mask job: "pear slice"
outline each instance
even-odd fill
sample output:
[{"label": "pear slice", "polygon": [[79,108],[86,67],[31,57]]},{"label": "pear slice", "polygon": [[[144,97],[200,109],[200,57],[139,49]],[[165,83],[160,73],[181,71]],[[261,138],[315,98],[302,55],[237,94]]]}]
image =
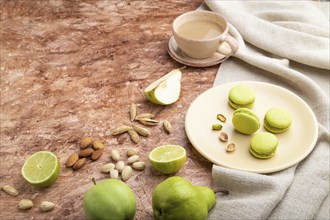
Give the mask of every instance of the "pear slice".
[{"label": "pear slice", "polygon": [[153,82],[148,86],[145,88],[144,92],[147,98],[152,102],[156,104],[163,105],[167,105],[171,104],[175,102],[179,99],[181,88],[181,82],[182,74],[180,70],[181,69],[174,69],[162,77]]}]

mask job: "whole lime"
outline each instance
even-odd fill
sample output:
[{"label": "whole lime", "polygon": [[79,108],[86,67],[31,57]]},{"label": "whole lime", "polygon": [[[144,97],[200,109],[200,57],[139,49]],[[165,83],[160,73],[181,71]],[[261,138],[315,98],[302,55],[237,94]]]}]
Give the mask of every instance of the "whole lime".
[{"label": "whole lime", "polygon": [[133,220],[136,212],[136,200],[135,195],[131,188],[127,184],[120,180],[116,179],[107,179],[96,184],[94,180],[95,185],[87,191],[83,199],[83,209],[87,219],[94,220]]}]

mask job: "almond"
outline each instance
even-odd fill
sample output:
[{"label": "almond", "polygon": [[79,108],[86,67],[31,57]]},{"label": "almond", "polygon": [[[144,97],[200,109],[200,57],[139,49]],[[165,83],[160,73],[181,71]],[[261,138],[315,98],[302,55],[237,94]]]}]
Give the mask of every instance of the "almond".
[{"label": "almond", "polygon": [[85,149],[81,151],[80,151],[78,155],[80,156],[78,157],[88,157],[95,151],[91,148],[87,148]]},{"label": "almond", "polygon": [[75,152],[71,154],[68,158],[66,162],[66,167],[71,167],[76,163],[79,158],[79,157],[78,153]]},{"label": "almond", "polygon": [[93,161],[97,160],[102,156],[104,149],[102,148],[100,149],[99,149],[93,152],[91,156],[91,158]]},{"label": "almond", "polygon": [[95,150],[99,149],[104,148],[104,146],[102,142],[98,140],[94,140],[92,143],[92,145]]},{"label": "almond", "polygon": [[86,138],[83,138],[80,144],[80,146],[83,150],[84,149],[88,147],[92,144],[92,138],[88,137],[84,137]]},{"label": "almond", "polygon": [[75,170],[79,169],[84,166],[86,162],[86,158],[84,157],[82,158],[80,158],[73,166],[73,170]]}]

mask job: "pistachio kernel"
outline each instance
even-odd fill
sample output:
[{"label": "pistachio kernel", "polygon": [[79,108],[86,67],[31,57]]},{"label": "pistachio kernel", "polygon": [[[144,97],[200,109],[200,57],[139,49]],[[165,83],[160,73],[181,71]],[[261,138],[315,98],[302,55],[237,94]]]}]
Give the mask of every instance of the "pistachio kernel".
[{"label": "pistachio kernel", "polygon": [[217,114],[217,119],[218,119],[222,122],[226,122],[226,117],[225,116],[221,114]]},{"label": "pistachio kernel", "polygon": [[222,125],[220,124],[213,124],[212,126],[212,130],[221,130],[222,129]]}]

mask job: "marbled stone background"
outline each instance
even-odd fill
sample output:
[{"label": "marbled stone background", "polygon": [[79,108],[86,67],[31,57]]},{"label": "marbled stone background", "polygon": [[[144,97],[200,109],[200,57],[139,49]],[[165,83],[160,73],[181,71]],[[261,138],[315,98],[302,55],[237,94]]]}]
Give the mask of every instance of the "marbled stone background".
[{"label": "marbled stone background", "polygon": [[[155,186],[170,175],[159,174],[153,169],[148,161],[148,153],[156,146],[169,143],[182,145],[187,151],[188,158],[183,169],[176,174],[184,177],[194,184],[212,186],[211,168],[212,164],[202,157],[190,144],[184,131],[184,119],[186,111],[192,101],[201,93],[212,86],[218,66],[207,68],[187,68],[183,70],[181,97],[175,104],[168,106],[158,106],[146,100],[143,90],[147,85],[171,70],[183,66],[170,58],[167,52],[167,42],[171,34],[171,23],[176,16],[188,11],[194,10],[203,2],[200,0],[138,1],[90,0],[1,0],[0,43],[1,59],[1,79],[0,84],[1,108],[0,161],[1,159],[0,184],[13,184],[20,192],[16,198],[0,192],[0,219],[84,219],[82,200],[84,194],[93,184],[90,178],[95,177],[98,182],[109,177],[99,172],[100,166],[111,161],[109,156],[111,149],[118,149],[125,160],[125,151],[132,146],[137,148],[143,161],[147,162],[147,168],[142,172],[134,171],[133,176],[127,182],[137,195],[137,208],[136,219],[152,219],[151,193]],[[50,150],[59,157],[61,165],[60,176],[54,185],[41,189],[29,185],[20,174],[21,167],[28,156],[39,150]],[[129,123],[129,106],[132,102],[137,103],[139,113],[146,112],[154,113],[157,119],[167,119],[173,124],[174,132],[170,135],[164,132],[160,125],[152,128],[150,137],[141,139],[140,143],[134,145],[126,134],[116,137],[110,135],[110,131],[122,123]],[[86,164],[81,170],[73,171],[65,167],[65,161],[72,152],[77,151],[80,140],[87,135],[102,140],[106,147],[104,154],[98,161]],[[27,211],[20,211],[17,207],[18,201],[24,198],[32,199],[35,206]],[[39,209],[40,203],[45,200],[56,203],[55,209],[47,213],[42,213]]]}]

